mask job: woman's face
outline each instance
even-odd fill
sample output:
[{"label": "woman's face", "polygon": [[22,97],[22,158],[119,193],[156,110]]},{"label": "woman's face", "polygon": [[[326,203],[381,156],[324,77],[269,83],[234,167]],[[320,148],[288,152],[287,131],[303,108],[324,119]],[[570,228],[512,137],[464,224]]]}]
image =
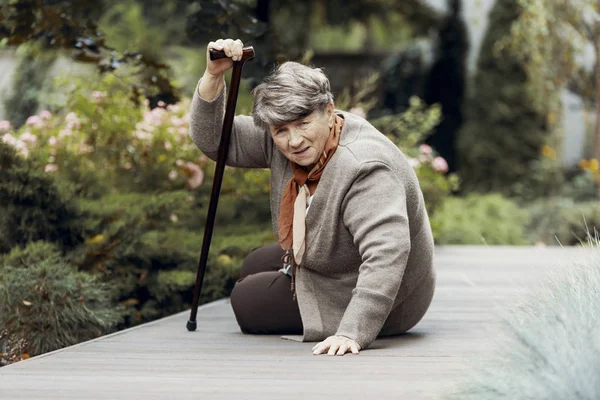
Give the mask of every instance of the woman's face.
[{"label": "woman's face", "polygon": [[276,146],[289,160],[299,165],[306,167],[311,167],[316,164],[324,151],[330,130],[334,122],[334,106],[331,102],[324,112],[319,111],[315,111],[304,118],[279,126],[270,126],[270,131]]}]

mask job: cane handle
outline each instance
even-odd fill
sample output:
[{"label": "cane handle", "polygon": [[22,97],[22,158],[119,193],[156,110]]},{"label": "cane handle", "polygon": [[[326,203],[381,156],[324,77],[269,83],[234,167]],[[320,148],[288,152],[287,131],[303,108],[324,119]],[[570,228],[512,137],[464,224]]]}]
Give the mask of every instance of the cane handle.
[{"label": "cane handle", "polygon": [[[254,48],[252,47],[253,46],[243,47],[242,52],[243,52],[241,61],[244,62],[254,57],[255,55]],[[227,56],[223,50],[221,50],[209,49],[210,58],[212,61],[224,58],[227,58]]]}]

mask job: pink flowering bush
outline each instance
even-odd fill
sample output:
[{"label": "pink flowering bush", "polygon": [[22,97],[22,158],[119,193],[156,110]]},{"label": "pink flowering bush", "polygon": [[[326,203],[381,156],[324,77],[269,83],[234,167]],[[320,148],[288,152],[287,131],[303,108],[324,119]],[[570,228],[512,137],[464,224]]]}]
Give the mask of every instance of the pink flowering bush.
[{"label": "pink flowering bush", "polygon": [[28,158],[41,170],[64,177],[80,186],[81,192],[94,196],[109,190],[116,190],[145,192],[159,190],[196,189],[204,183],[205,170],[209,162],[195,146],[188,137],[189,115],[189,102],[149,109],[146,103],[137,98],[137,105],[133,102],[128,88],[119,84],[113,76],[108,76],[89,87],[89,82],[77,81],[66,81],[59,82],[68,93],[63,113],[53,114],[46,110],[30,117],[22,128],[15,132],[6,121],[0,122],[0,136],[3,141],[14,146],[22,156]]},{"label": "pink flowering bush", "polygon": [[[456,174],[447,174],[448,170],[448,165],[445,159],[437,155],[429,145],[423,144],[418,147],[418,155],[415,157],[407,156],[409,162],[413,167],[419,179],[420,184],[429,214],[432,215],[442,202],[453,192],[457,191],[459,187],[459,181]],[[413,150],[408,152],[411,154],[417,153]]]}]

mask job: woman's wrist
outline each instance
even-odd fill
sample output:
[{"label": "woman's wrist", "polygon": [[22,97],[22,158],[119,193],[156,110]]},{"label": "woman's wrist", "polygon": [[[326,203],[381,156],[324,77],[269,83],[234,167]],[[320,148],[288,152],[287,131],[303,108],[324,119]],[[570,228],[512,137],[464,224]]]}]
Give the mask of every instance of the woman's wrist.
[{"label": "woman's wrist", "polygon": [[224,74],[220,74],[216,75],[211,73],[207,69],[204,73],[198,86],[198,94],[203,100],[207,101],[211,101],[215,99],[220,93],[223,89],[224,85]]}]

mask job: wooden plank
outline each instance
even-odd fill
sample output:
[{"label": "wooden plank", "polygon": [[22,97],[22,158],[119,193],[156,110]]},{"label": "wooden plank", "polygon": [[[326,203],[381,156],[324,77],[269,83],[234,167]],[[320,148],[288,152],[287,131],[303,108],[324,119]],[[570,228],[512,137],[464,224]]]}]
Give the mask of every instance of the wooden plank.
[{"label": "wooden plank", "polygon": [[475,360],[485,359],[490,353],[498,322],[497,312],[530,288],[550,271],[574,260],[584,258],[589,252],[573,248],[501,247],[445,247],[436,249],[437,287],[433,303],[426,316],[413,331],[400,337],[380,339],[358,356],[348,355],[344,357],[313,356],[310,351],[312,344],[283,340],[276,336],[243,335],[239,331],[227,298],[201,307],[198,314],[198,331],[186,332],[185,325],[189,311],[157,321],[44,355],[0,369],[0,399],[226,399],[279,399],[304,398],[329,400],[375,398],[439,399],[461,380]]}]

